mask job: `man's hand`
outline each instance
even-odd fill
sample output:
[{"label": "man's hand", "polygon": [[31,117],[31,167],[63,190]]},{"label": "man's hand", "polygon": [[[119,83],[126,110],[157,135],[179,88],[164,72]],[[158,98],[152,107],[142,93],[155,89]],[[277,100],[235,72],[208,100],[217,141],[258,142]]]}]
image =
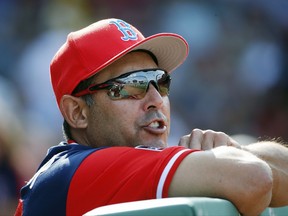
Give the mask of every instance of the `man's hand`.
[{"label": "man's hand", "polygon": [[182,137],[181,138],[178,145],[183,146],[187,148],[194,149],[207,150],[220,146],[232,146],[237,148],[241,148],[240,144],[226,134],[222,132],[216,132],[212,130],[207,130],[193,129],[191,133]]}]

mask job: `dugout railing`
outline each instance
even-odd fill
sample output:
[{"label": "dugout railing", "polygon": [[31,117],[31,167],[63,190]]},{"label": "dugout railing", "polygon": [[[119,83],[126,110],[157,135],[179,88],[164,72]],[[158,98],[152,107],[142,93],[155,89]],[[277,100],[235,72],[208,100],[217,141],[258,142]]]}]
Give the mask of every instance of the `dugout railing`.
[{"label": "dugout railing", "polygon": [[[239,213],[232,203],[226,200],[214,198],[198,197],[188,198],[170,198],[139,201],[123,203],[119,204],[109,205],[97,208],[86,213],[84,216],[239,216]],[[277,208],[268,208],[259,216],[288,216],[288,206]]]}]

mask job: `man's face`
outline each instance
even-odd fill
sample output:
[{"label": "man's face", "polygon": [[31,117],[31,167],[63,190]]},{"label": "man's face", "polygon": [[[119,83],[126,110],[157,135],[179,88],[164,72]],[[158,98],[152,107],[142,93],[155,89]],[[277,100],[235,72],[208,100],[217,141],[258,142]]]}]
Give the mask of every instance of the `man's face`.
[{"label": "man's face", "polygon": [[[155,87],[150,83],[148,90],[144,98],[140,99],[126,99],[112,100],[107,94],[107,90],[100,90],[92,95],[95,103],[89,109],[88,126],[86,129],[86,139],[89,145],[94,147],[103,146],[135,146],[142,145],[158,147],[166,147],[168,136],[170,129],[170,107],[169,98],[166,96],[161,96]],[[136,70],[157,68],[156,64],[148,54],[143,52],[133,52],[126,55],[106,68],[97,75],[94,82],[98,84],[125,73]]]}]

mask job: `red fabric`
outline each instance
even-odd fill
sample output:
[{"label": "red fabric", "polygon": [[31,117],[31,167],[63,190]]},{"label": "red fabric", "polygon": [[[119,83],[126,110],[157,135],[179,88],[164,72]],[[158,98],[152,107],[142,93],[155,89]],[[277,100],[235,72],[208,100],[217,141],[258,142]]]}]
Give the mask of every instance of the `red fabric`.
[{"label": "red fabric", "polygon": [[22,216],[23,210],[23,203],[21,199],[19,199],[19,202],[16,210],[14,216]]},{"label": "red fabric", "polygon": [[[165,180],[162,196],[162,198],[166,198],[168,197],[168,193],[169,187],[175,172],[182,161],[188,154],[189,153],[191,153],[191,151],[187,151],[189,152],[185,152],[185,154],[181,154],[175,162],[172,167],[168,175],[167,174],[166,182]],[[195,151],[199,151],[197,150],[192,150]]]},{"label": "red fabric", "polygon": [[[67,199],[66,211],[67,215],[81,215],[97,207],[110,204],[149,199],[155,199],[158,184],[163,171],[173,156],[183,149],[182,147],[171,147],[161,151],[146,149],[137,149],[126,147],[113,147],[94,152],[84,160],[75,173],[71,181]],[[174,173],[178,166],[185,156],[194,151],[188,150],[178,156],[173,164],[166,178],[162,192],[163,196],[168,196],[168,190]]]}]

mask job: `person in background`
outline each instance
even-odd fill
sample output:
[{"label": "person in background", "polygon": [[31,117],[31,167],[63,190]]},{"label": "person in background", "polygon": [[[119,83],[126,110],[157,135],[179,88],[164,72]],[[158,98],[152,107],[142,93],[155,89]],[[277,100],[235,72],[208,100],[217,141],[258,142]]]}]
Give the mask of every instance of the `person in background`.
[{"label": "person in background", "polygon": [[[64,119],[63,128],[65,140],[58,145],[51,147],[36,173],[21,190],[21,196],[15,215],[81,215],[97,207],[116,203],[169,197],[194,196],[216,197],[230,200],[242,215],[258,215],[267,207],[288,205],[288,150],[284,145],[271,141],[250,144],[243,146],[224,133],[210,130],[193,129],[190,134],[179,137],[179,146],[168,146],[168,138],[170,130],[170,112],[169,95],[171,79],[170,73],[183,63],[188,54],[188,45],[184,38],[179,35],[171,33],[159,33],[146,38],[132,25],[119,19],[111,18],[98,21],[80,30],[69,34],[66,41],[52,59],[50,68],[52,84],[58,107]],[[186,86],[182,86],[184,92]]]}]

